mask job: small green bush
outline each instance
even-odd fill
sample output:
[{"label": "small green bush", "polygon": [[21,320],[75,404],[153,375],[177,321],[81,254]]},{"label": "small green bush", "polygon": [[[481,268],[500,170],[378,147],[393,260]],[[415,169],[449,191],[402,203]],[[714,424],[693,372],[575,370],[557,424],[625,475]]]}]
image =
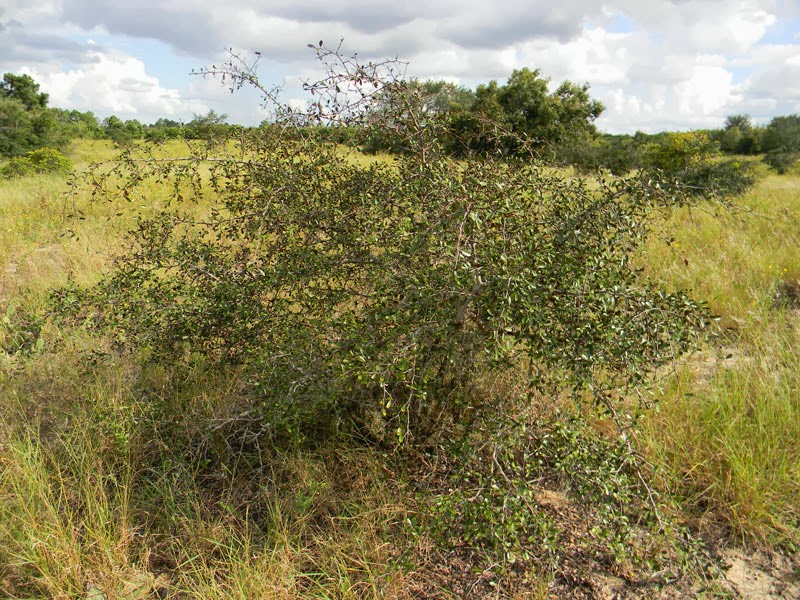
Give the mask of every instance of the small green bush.
[{"label": "small green bush", "polygon": [[0,169],[0,175],[2,178],[9,179],[25,176],[32,174],[32,168],[28,161],[24,158],[12,158],[9,162]]},{"label": "small green bush", "polygon": [[51,148],[40,148],[29,152],[23,157],[13,159],[0,171],[0,175],[5,178],[11,178],[35,174],[53,173],[54,174],[64,174],[68,173],[72,170],[73,166],[70,160],[59,151]]},{"label": "small green bush", "polygon": [[739,196],[745,193],[755,185],[757,178],[753,163],[736,160],[727,160],[721,161],[707,160],[699,164],[692,166],[676,174],[677,178],[687,195],[707,198],[716,197]]},{"label": "small green bush", "polygon": [[773,169],[779,174],[784,175],[790,171],[800,158],[800,152],[795,152],[782,150],[778,149],[766,153],[763,160],[769,167]]},{"label": "small green bush", "polygon": [[643,167],[652,170],[663,188],[680,197],[679,204],[688,198],[720,199],[743,194],[753,186],[757,179],[752,163],[735,160],[720,160],[719,145],[705,132],[666,133],[654,136],[654,141],[645,146],[643,154]]}]

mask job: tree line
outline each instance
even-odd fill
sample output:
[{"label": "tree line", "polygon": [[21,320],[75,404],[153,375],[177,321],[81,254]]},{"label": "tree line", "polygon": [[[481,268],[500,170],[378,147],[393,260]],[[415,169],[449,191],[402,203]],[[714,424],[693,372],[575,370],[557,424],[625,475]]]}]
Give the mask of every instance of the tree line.
[{"label": "tree line", "polygon": [[62,151],[74,138],[91,139],[109,139],[119,144],[125,144],[142,139],[156,141],[179,138],[192,139],[203,139],[220,134],[234,126],[226,123],[227,116],[211,110],[206,115],[197,115],[187,124],[172,119],[160,118],[152,124],[143,124],[138,119],[123,120],[115,115],[100,120],[93,112],[64,109],[49,106],[49,95],[40,91],[40,84],[27,74],[5,73],[0,84],[0,157],[21,157],[34,150],[46,147]]},{"label": "tree line", "polygon": [[663,132],[655,134],[637,133],[633,135],[621,135],[601,134],[581,145],[568,148],[563,156],[566,162],[587,168],[604,167],[620,174],[633,169],[650,167],[665,168],[665,155],[677,150],[671,160],[682,153],[689,161],[700,155],[748,156],[763,155],[763,161],[779,173],[785,173],[800,159],[800,115],[795,114],[774,117],[766,126],[755,125],[748,114],[737,114],[728,116],[722,128],[684,132]]},{"label": "tree line", "polygon": [[[403,95],[387,89],[378,94],[372,110],[373,119],[401,112],[403,103],[421,102],[420,118],[440,120],[446,124],[440,131],[442,146],[453,155],[480,154],[513,155],[521,150],[520,139],[525,139],[524,150],[534,150],[541,158],[586,170],[606,169],[618,174],[652,167],[676,174],[713,155],[763,155],[766,163],[781,174],[790,169],[800,157],[800,115],[777,116],[766,126],[756,126],[747,114],[730,115],[720,129],[651,134],[617,135],[599,133],[594,122],[604,111],[603,104],[590,96],[588,85],[564,81],[551,92],[550,80],[539,71],[525,68],[514,71],[505,83],[491,81],[472,89],[445,81],[408,81]],[[0,156],[19,157],[39,148],[63,149],[73,138],[108,139],[122,145],[141,139],[158,142],[176,138],[210,140],[224,137],[240,127],[227,123],[228,116],[212,110],[185,123],[165,117],[146,125],[135,119],[125,120],[113,115],[100,120],[91,112],[48,107],[49,98],[31,76],[6,73],[0,85]],[[377,131],[362,124],[328,124],[316,126],[319,137],[357,147],[366,152],[407,152],[401,130],[389,127]]]},{"label": "tree line", "polygon": [[[747,155],[763,155],[764,162],[780,173],[785,173],[800,159],[800,115],[775,116],[766,126],[755,126],[748,114],[729,115],[722,128],[679,132],[643,133],[617,135],[598,132],[595,122],[605,109],[602,103],[590,97],[588,85],[564,81],[551,92],[550,80],[542,76],[539,70],[524,68],[514,71],[505,84],[494,81],[478,86],[475,90],[446,81],[410,81],[405,89],[406,97],[389,89],[375,104],[376,119],[402,109],[402,104],[410,106],[417,100],[423,105],[422,118],[437,118],[444,122],[442,145],[453,155],[488,154],[509,156],[532,149],[540,158],[586,171],[607,170],[615,174],[623,174],[639,169],[654,169],[697,182],[705,178],[734,175],[734,171],[748,168],[737,161],[720,162],[720,158]],[[319,135],[370,152],[400,153],[408,150],[403,134],[395,128],[385,128],[378,133],[361,125],[344,127],[337,125],[319,128]]]}]

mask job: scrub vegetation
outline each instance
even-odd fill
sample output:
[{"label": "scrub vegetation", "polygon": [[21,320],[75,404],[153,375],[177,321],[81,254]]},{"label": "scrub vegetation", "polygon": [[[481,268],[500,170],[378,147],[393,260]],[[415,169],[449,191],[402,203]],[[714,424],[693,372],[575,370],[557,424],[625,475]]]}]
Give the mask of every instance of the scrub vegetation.
[{"label": "scrub vegetation", "polygon": [[[84,139],[62,146],[65,156],[37,150],[5,161],[0,191],[0,595],[15,598],[172,598],[727,597],[748,593],[726,570],[731,552],[769,557],[771,597],[796,595],[800,533],[800,409],[798,387],[800,304],[800,180],[790,172],[777,176],[755,157],[722,158],[710,133],[666,134],[638,147],[638,159],[625,176],[583,161],[564,166],[565,142],[599,144],[591,122],[601,108],[582,87],[566,83],[550,96],[535,71],[518,72],[506,86],[483,86],[472,100],[449,89],[459,110],[442,101],[442,87],[397,79],[398,63],[363,64],[321,44],[313,47],[329,76],[307,88],[314,100],[306,114],[275,106],[271,121],[254,130],[225,126],[219,114],[196,120],[203,133],[151,144]],[[516,123],[502,111],[528,93],[532,103],[511,113],[534,115],[537,101],[553,115],[570,98],[591,108],[546,144],[532,121]],[[212,73],[234,86],[254,85],[271,101],[251,66],[235,58]],[[726,143],[737,149],[754,128],[734,118]],[[41,111],[48,100],[27,86]]]}]

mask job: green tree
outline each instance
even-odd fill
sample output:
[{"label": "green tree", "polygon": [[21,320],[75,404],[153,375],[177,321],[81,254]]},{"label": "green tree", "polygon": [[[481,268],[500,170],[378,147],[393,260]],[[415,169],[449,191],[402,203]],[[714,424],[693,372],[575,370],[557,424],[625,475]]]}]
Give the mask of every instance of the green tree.
[{"label": "green tree", "polygon": [[509,119],[500,97],[501,88],[497,82],[493,80],[486,84],[480,84],[476,89],[474,102],[469,110],[459,110],[452,114],[449,134],[451,138],[451,145],[458,154],[464,154],[473,152],[486,153],[504,152],[507,146],[512,146],[511,136],[514,127]]},{"label": "green tree", "polygon": [[760,139],[759,130],[753,126],[751,119],[748,115],[740,114],[728,116],[722,131],[720,132],[719,137],[720,149],[724,152],[742,154],[753,154],[759,151],[760,147]]},{"label": "green tree", "polygon": [[765,131],[763,137],[763,150],[768,152],[779,150],[790,152],[800,151],[800,115],[789,115],[787,116],[779,116],[772,119]]},{"label": "green tree", "polygon": [[409,91],[420,93],[422,100],[422,112],[441,115],[451,112],[466,111],[470,110],[476,101],[476,93],[465,86],[460,86],[454,83],[442,80],[435,81],[431,80],[421,81],[414,79],[408,82]]},{"label": "green tree", "polygon": [[641,166],[656,171],[654,176],[661,179],[663,188],[674,190],[684,197],[691,196],[709,198],[716,198],[740,195],[752,187],[756,179],[751,163],[734,160],[719,160],[719,144],[708,131],[692,131],[690,132],[665,132],[650,137],[650,141],[643,146]]},{"label": "green tree", "polygon": [[734,115],[729,115],[726,119],[724,129],[737,129],[742,132],[748,131],[753,128],[752,122],[750,116],[745,114],[736,114]]},{"label": "green tree", "polygon": [[557,121],[554,125],[556,132],[553,137],[557,141],[570,137],[575,134],[590,133],[594,134],[596,130],[593,124],[597,118],[601,115],[605,108],[602,103],[589,97],[589,84],[578,85],[565,80],[552,95],[556,105]]},{"label": "green tree", "polygon": [[178,128],[183,125],[178,121],[161,117],[156,122],[151,125],[151,127],[158,128]]},{"label": "green tree", "polygon": [[126,120],[124,124],[124,129],[127,135],[134,139],[141,138],[143,134],[143,126],[141,122],[135,119]]},{"label": "green tree", "polygon": [[53,108],[50,111],[54,114],[61,125],[71,137],[77,137],[91,139],[96,139],[102,137],[102,131],[95,115],[91,111],[83,112],[76,110],[72,110]]},{"label": "green tree", "polygon": [[42,109],[46,108],[49,96],[45,93],[39,93],[39,84],[35,82],[33,78],[28,75],[16,75],[11,73],[7,73],[3,75],[3,80],[0,84],[0,95],[20,101],[27,110]]},{"label": "green tree", "polygon": [[762,137],[762,149],[766,154],[765,160],[780,173],[786,172],[800,157],[800,115],[775,116],[766,128]]},{"label": "green tree", "polygon": [[39,109],[29,110],[18,100],[11,98],[0,98],[0,155],[9,156],[21,156],[34,149],[44,147],[63,148],[71,138],[69,130],[60,123],[56,109]]},{"label": "green tree", "polygon": [[32,126],[37,138],[36,146],[62,149],[66,147],[73,135],[69,128],[63,126],[58,117],[58,113],[56,109],[46,109],[32,112]]},{"label": "green tree", "polygon": [[39,93],[39,86],[29,75],[17,75],[6,73],[0,86],[0,154],[8,156],[21,156],[33,149],[46,146],[62,148],[70,138],[70,130],[61,122],[59,109],[47,109],[48,94]]},{"label": "green tree", "polygon": [[142,124],[136,120],[124,121],[115,115],[111,115],[103,120],[102,127],[106,138],[113,140],[117,145],[127,145],[143,135]]},{"label": "green tree", "polygon": [[[464,154],[475,151],[486,153],[514,153],[521,149],[517,142],[521,137],[526,139],[524,146],[541,152],[559,145],[590,143],[596,134],[594,122],[604,109],[603,104],[590,98],[588,85],[580,86],[565,80],[553,93],[549,93],[549,80],[542,77],[540,71],[524,68],[513,72],[504,86],[494,80],[478,86],[475,91],[443,81],[406,82],[406,93],[417,96],[421,106],[420,119],[433,114],[445,116],[449,125],[443,133],[445,145],[451,153]],[[401,99],[393,90],[387,90],[382,100],[378,102],[378,112],[390,113],[395,110],[391,103],[401,102],[408,107],[409,99]],[[403,147],[402,143],[371,139],[367,147],[371,150],[389,149],[395,151]]]},{"label": "green tree", "polygon": [[670,174],[675,174],[698,165],[708,157],[716,153],[717,149],[716,144],[706,132],[693,131],[691,132],[663,133],[653,137],[653,141],[644,148],[644,163],[647,167],[658,169]]},{"label": "green tree", "polygon": [[568,81],[563,82],[553,93],[549,93],[549,80],[542,77],[540,71],[524,68],[514,71],[504,86],[494,81],[478,86],[472,108],[467,115],[464,110],[454,120],[453,135],[463,141],[472,150],[501,150],[512,153],[518,150],[515,140],[523,136],[539,152],[567,143],[587,143],[597,134],[593,124],[604,108],[600,102],[591,99],[588,85],[579,86]]},{"label": "green tree", "polygon": [[184,129],[182,124],[178,121],[161,117],[154,123],[143,127],[143,136],[145,140],[156,142],[163,142],[167,140],[180,138],[184,136]]},{"label": "green tree", "polygon": [[599,169],[605,169],[616,175],[623,175],[643,165],[641,145],[631,135],[618,135],[604,134],[596,136],[586,135],[583,140],[577,137],[568,138],[556,146],[555,151],[556,157],[559,163],[571,165],[584,172],[590,172]]},{"label": "green tree", "polygon": [[185,127],[186,138],[204,140],[211,142],[218,138],[222,137],[229,131],[230,127],[226,122],[228,118],[228,114],[219,114],[211,108],[206,114],[202,115],[195,114],[193,118]]},{"label": "green tree", "polygon": [[548,93],[548,80],[540,77],[540,71],[524,68],[513,72],[506,85],[498,89],[498,101],[504,112],[507,121],[515,133],[526,136],[537,145],[541,145],[551,140],[555,140],[558,121],[558,107]]},{"label": "green tree", "polygon": [[34,131],[30,113],[20,101],[10,98],[0,98],[0,155],[7,156],[23,156],[27,151],[36,146],[38,140]]}]

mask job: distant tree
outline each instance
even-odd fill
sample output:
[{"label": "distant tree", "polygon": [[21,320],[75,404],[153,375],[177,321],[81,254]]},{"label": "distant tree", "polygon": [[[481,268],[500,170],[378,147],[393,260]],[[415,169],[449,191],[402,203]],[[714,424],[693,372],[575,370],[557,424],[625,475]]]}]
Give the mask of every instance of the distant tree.
[{"label": "distant tree", "polygon": [[34,134],[36,135],[35,148],[46,147],[63,149],[69,142],[73,136],[68,128],[64,127],[58,118],[58,111],[54,109],[44,109],[31,111],[31,122]]},{"label": "distant tree", "polygon": [[136,137],[135,127],[127,127],[125,122],[115,115],[111,115],[103,120],[102,125],[106,138],[113,140],[116,144],[123,145],[130,144]]},{"label": "distant tree", "polygon": [[432,80],[422,81],[415,79],[408,83],[409,90],[418,92],[422,97],[422,110],[427,113],[440,114],[456,111],[470,110],[475,103],[476,95],[474,91],[466,87],[442,80],[436,81]]},{"label": "distant tree", "polygon": [[696,131],[691,132],[664,133],[653,137],[653,141],[645,147],[644,158],[644,164],[649,167],[657,169],[672,174],[678,173],[688,168],[696,167],[710,155],[717,153],[717,146],[707,133]]},{"label": "distant tree", "polygon": [[14,98],[0,98],[0,155],[7,156],[21,156],[35,149],[43,147],[63,148],[71,137],[69,130],[60,123],[56,111],[52,109],[42,109],[28,110],[22,102]]},{"label": "distant tree", "polygon": [[7,73],[3,75],[3,80],[0,84],[0,95],[20,101],[27,110],[39,109],[43,109],[47,107],[49,96],[45,93],[39,93],[39,84],[35,82],[33,78],[28,75],[16,75],[11,73]]},{"label": "distant tree", "polygon": [[228,132],[230,128],[226,123],[228,116],[227,114],[219,114],[211,108],[205,115],[194,114],[194,118],[185,127],[185,134],[187,138],[192,139],[206,140],[210,142],[220,137]]},{"label": "distant tree", "polygon": [[744,114],[728,115],[723,129],[719,134],[718,139],[720,144],[720,148],[723,152],[741,154],[753,154],[759,151],[760,139],[759,130],[754,127],[749,116]]},{"label": "distant tree", "polygon": [[78,117],[79,133],[82,137],[93,138],[99,138],[102,134],[97,117],[90,110],[85,112],[79,112],[77,116]]},{"label": "distant tree", "polygon": [[[556,146],[565,142],[584,143],[594,138],[596,131],[593,123],[604,109],[603,104],[590,98],[588,85],[580,86],[568,81],[563,82],[552,94],[549,90],[549,79],[542,77],[540,71],[525,68],[514,71],[504,86],[494,81],[477,87],[474,102],[468,114],[464,111],[454,119],[453,134],[472,150],[515,152],[517,144],[514,140],[521,136],[530,141],[533,147],[541,151],[549,148],[551,155]],[[492,130],[485,127],[487,123],[492,123]]]},{"label": "distant tree", "polygon": [[144,126],[142,134],[145,140],[156,142],[163,142],[170,139],[182,138],[184,134],[183,124],[177,120],[161,118],[149,125]]},{"label": "distant tree", "polygon": [[[549,90],[549,79],[543,78],[539,70],[524,68],[514,71],[504,86],[494,80],[477,86],[475,92],[447,81],[425,81],[413,80],[405,82],[404,93],[416,96],[422,108],[418,117],[425,119],[433,115],[445,116],[448,126],[444,143],[451,153],[461,155],[472,152],[513,154],[520,149],[519,139],[526,139],[526,149],[550,150],[551,156],[556,145],[571,141],[579,145],[592,140],[596,134],[594,122],[604,109],[603,105],[589,96],[589,86],[565,81],[551,94]],[[390,103],[409,103],[387,88],[376,105],[376,114],[390,113],[400,108]],[[404,147],[401,140],[376,140],[373,135],[365,146],[368,151],[387,150],[396,152]]]},{"label": "distant tree", "polygon": [[64,147],[72,135],[59,118],[61,110],[47,108],[48,94],[39,93],[39,85],[29,75],[16,75],[7,72],[0,83],[0,154],[7,156],[21,156],[34,149],[47,146],[57,148]]},{"label": "distant tree", "polygon": [[498,89],[498,100],[505,113],[507,121],[515,133],[528,136],[537,146],[557,138],[558,116],[558,109],[555,103],[548,93],[548,80],[540,77],[540,71],[524,68],[513,72],[506,85]]},{"label": "distant tree", "polygon": [[791,115],[775,117],[770,123],[765,130],[762,142],[764,151],[782,150],[787,151],[800,151],[800,115],[795,114]]},{"label": "distant tree", "polygon": [[171,119],[163,118],[159,118],[159,119],[149,127],[162,128],[173,127],[178,128],[183,125],[178,121]]},{"label": "distant tree", "polygon": [[103,133],[96,117],[91,111],[84,112],[73,110],[51,108],[50,111],[54,114],[61,125],[71,137],[77,137],[93,139],[102,137]]},{"label": "distant tree", "polygon": [[7,156],[21,156],[36,146],[37,141],[31,120],[31,114],[19,100],[7,97],[0,97],[0,155]]},{"label": "distant tree", "polygon": [[75,137],[98,138],[104,135],[93,113],[57,108],[47,108],[48,95],[39,91],[39,85],[29,75],[15,75],[7,72],[0,83],[0,155],[20,157],[38,148],[64,149],[69,141]]},{"label": "distant tree", "polygon": [[555,101],[558,118],[559,137],[563,138],[568,136],[576,130],[583,132],[595,132],[594,122],[601,115],[605,108],[602,103],[589,97],[589,84],[578,85],[565,80],[557,89],[552,97]]},{"label": "distant tree", "polygon": [[734,115],[729,115],[726,119],[724,127],[726,129],[736,128],[743,132],[752,129],[753,125],[750,116],[745,114],[736,114]]},{"label": "distant tree", "polygon": [[730,197],[743,194],[755,184],[756,176],[752,168],[752,163],[735,160],[720,160],[719,145],[710,132],[701,130],[686,132],[665,132],[650,137],[651,141],[644,145],[641,166],[655,170],[655,176],[661,180],[661,186],[666,189],[671,189],[677,194],[708,198]]},{"label": "distant tree", "polygon": [[101,126],[106,130],[107,135],[112,131],[119,129],[123,129],[124,125],[123,121],[115,115],[112,115],[102,120]]},{"label": "distant tree", "polygon": [[125,132],[133,138],[141,138],[143,135],[143,126],[141,122],[135,119],[125,121],[124,126]]},{"label": "distant tree", "polygon": [[794,114],[793,115],[774,117],[766,128],[762,137],[762,149],[766,154],[765,161],[780,173],[786,172],[800,157],[800,115]]},{"label": "distant tree", "polygon": [[575,138],[566,140],[556,147],[556,158],[559,163],[571,165],[584,172],[605,169],[616,175],[623,175],[642,165],[642,145],[630,135],[615,135],[606,134],[593,137],[588,136],[583,140]]},{"label": "distant tree", "polygon": [[457,111],[451,117],[451,145],[457,154],[463,154],[469,152],[487,153],[492,152],[505,152],[507,148],[515,145],[515,137],[510,135],[513,130],[513,126],[501,101],[500,94],[502,87],[493,79],[487,84],[481,84],[477,86],[471,109]]}]

